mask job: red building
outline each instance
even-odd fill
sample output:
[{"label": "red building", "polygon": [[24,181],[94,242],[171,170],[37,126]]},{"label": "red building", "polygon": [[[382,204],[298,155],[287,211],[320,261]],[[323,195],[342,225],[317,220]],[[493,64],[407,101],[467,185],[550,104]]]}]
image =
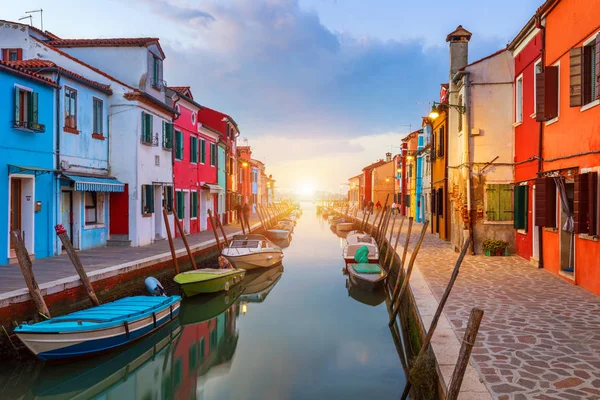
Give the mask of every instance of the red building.
[{"label": "red building", "polygon": [[248,203],[250,205],[252,202],[252,179],[251,174],[252,170],[251,166],[252,152],[250,146],[237,146],[238,164],[238,192],[241,196],[241,200],[242,204]]},{"label": "red building", "polygon": [[515,163],[514,172],[514,226],[516,230],[515,241],[515,248],[518,255],[537,264],[539,260],[539,241],[540,229],[533,224],[533,200],[537,173],[541,170],[540,149],[540,133],[543,127],[541,122],[536,121],[536,106],[535,102],[536,84],[536,74],[542,71],[542,35],[540,30],[536,25],[535,18],[531,18],[527,24],[510,44],[509,48],[512,52],[514,59],[515,74],[514,85],[514,159]]},{"label": "red building", "polygon": [[222,214],[220,209],[218,211],[222,216],[223,223],[226,224],[235,220],[236,216],[234,211],[237,204],[241,201],[240,196],[237,191],[236,171],[237,167],[237,162],[236,139],[239,135],[239,129],[237,123],[228,115],[206,107],[198,112],[198,122],[204,126],[207,126],[219,132],[221,136],[221,141],[226,145],[226,158],[225,162],[227,194],[226,192],[225,210]]},{"label": "red building", "polygon": [[[167,131],[162,133],[167,137],[173,137],[174,142],[173,167],[175,194],[174,209],[182,222],[185,233],[197,233],[211,227],[208,216],[208,209],[214,213],[217,207],[217,195],[221,189],[217,184],[217,143],[219,139],[219,131],[198,124],[198,113],[205,108],[194,101],[190,87],[169,87],[177,115],[174,121],[174,134],[167,135]],[[180,233],[175,229],[177,237]]]},{"label": "red building", "polygon": [[366,205],[372,200],[372,188],[373,184],[372,179],[372,170],[386,163],[383,159],[376,162],[362,169],[364,178],[363,179],[364,184],[362,188],[361,197],[362,203],[361,201],[361,206]]}]

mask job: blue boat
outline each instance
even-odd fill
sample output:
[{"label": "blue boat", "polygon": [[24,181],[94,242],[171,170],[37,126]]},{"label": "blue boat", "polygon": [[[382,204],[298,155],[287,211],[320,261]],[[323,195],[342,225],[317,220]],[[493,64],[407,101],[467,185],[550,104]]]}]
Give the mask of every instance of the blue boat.
[{"label": "blue boat", "polygon": [[24,344],[39,358],[46,361],[63,361],[75,358],[94,355],[128,344],[153,332],[177,317],[179,312],[181,296],[158,297],[150,296],[132,296],[91,308],[30,325],[20,325],[15,329],[15,333]]}]

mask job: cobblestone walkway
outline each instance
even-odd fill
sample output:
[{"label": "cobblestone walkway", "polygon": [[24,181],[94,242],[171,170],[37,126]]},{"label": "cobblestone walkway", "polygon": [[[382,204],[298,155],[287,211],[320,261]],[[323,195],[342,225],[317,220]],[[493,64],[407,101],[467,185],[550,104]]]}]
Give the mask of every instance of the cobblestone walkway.
[{"label": "cobblestone walkway", "polygon": [[[472,361],[484,382],[494,397],[504,400],[538,399],[542,400],[563,399],[600,399],[600,297],[569,283],[542,269],[536,268],[518,256],[502,257],[467,256],[462,265],[460,273],[445,308],[445,312],[459,338],[463,336],[471,308],[477,306],[485,311],[476,345],[473,350]],[[432,235],[426,235],[416,263],[437,299],[441,298],[458,256],[451,248],[449,244]],[[421,228],[420,224],[414,224],[410,250],[414,246]]]}]

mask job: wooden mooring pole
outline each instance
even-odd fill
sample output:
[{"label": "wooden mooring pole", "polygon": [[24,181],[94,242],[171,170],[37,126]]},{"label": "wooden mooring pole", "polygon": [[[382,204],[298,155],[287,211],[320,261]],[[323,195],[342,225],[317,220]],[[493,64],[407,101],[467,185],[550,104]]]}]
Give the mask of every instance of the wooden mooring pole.
[{"label": "wooden mooring pole", "polygon": [[217,223],[214,219],[212,213],[212,212],[209,208],[208,213],[212,227],[213,232],[216,241],[219,254],[220,254],[222,250],[222,246],[220,241],[219,238],[217,229],[218,229]]},{"label": "wooden mooring pole", "polygon": [[460,390],[460,389],[468,363],[478,332],[484,313],[482,309],[476,307],[472,309],[459,354],[459,355],[448,390],[446,398],[449,400],[457,400]]},{"label": "wooden mooring pole", "polygon": [[[416,359],[423,357],[431,341],[444,307],[459,273],[460,268],[470,244],[470,238],[467,239],[457,260],[448,284],[440,301],[437,308],[425,338]],[[406,399],[410,391],[411,383],[408,378],[405,389],[401,398],[402,400]]]},{"label": "wooden mooring pole", "polygon": [[[227,247],[229,246],[229,241],[228,239],[221,220],[218,216],[219,215],[214,215],[214,219],[215,219],[220,230],[223,236],[224,245]],[[248,234],[250,233],[248,230]]]},{"label": "wooden mooring pole", "polygon": [[169,243],[171,253],[176,274],[180,274],[176,252],[175,250],[173,238],[168,218],[168,213],[166,209],[167,208],[163,208],[163,217],[166,228],[168,241]]},{"label": "wooden mooring pole", "polygon": [[[408,227],[407,234],[403,251],[403,253],[399,267],[399,271],[397,280],[396,280],[394,288],[392,292],[392,300],[397,296],[400,285],[400,277],[404,275],[404,268],[406,256],[408,251],[408,247],[412,231],[413,219],[412,217],[409,217],[408,222]],[[401,232],[400,229],[399,236]]]},{"label": "wooden mooring pole", "polygon": [[56,233],[62,243],[62,244],[78,274],[83,285],[87,292],[89,298],[94,306],[100,305],[100,302],[97,297],[85,270],[67,234],[66,230],[62,224],[57,224],[55,228]]},{"label": "wooden mooring pole", "polygon": [[30,294],[34,302],[39,313],[46,318],[51,318],[51,316],[40,290],[34,275],[32,267],[32,263],[20,231],[11,231],[10,233],[12,242],[19,265]]},{"label": "wooden mooring pole", "polygon": [[184,242],[185,247],[192,266],[194,270],[197,270],[197,266],[195,262],[194,258],[187,240],[187,238],[180,220],[177,214],[174,210],[173,213],[176,225],[178,229],[183,242]]},{"label": "wooden mooring pole", "polygon": [[[393,247],[393,252],[391,252],[391,258],[389,262],[388,272],[388,274],[391,273],[391,270],[393,266],[393,261],[394,261],[397,248],[405,219],[405,217],[402,217],[400,224],[398,235],[396,237],[395,243]],[[398,274],[396,280],[397,283],[401,277],[403,271],[402,270],[400,264],[398,267]],[[390,236],[390,244],[391,246],[391,241],[393,237],[393,229],[392,227],[392,232]],[[388,264],[387,260],[387,256],[386,254],[386,258],[384,261],[384,267],[387,263]],[[388,285],[389,287],[389,282]]]}]

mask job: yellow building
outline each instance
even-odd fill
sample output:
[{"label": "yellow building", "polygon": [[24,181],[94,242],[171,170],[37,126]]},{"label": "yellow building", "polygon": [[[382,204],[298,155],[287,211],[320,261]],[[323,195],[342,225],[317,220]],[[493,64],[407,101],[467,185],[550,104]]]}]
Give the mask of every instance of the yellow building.
[{"label": "yellow building", "polygon": [[348,179],[349,183],[348,200],[350,207],[354,208],[355,207],[362,207],[361,200],[361,190],[363,175],[362,173],[358,175]]},{"label": "yellow building", "polygon": [[386,153],[386,162],[372,170],[372,200],[376,205],[379,200],[383,208],[387,197],[389,207],[394,201],[394,191],[396,172],[395,164],[392,160],[391,153]]}]

